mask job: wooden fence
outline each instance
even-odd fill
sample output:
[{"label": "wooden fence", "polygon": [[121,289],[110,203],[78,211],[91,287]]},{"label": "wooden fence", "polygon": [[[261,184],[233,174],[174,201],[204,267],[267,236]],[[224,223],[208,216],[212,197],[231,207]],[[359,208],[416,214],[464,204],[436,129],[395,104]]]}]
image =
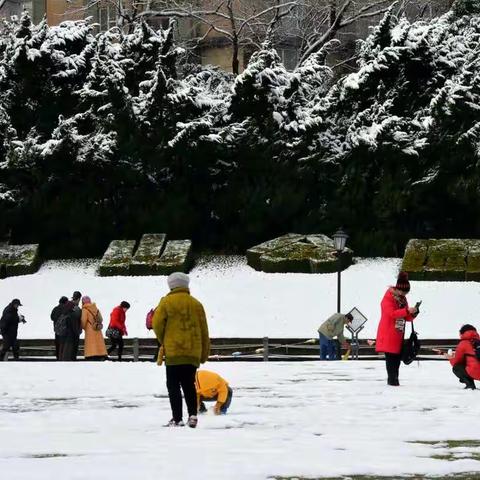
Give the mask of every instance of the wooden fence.
[{"label": "wooden fence", "polygon": [[[319,350],[318,339],[296,338],[211,338],[211,348],[210,361],[294,361],[319,360]],[[20,360],[29,361],[44,361],[55,360],[55,347],[53,339],[20,339]],[[125,338],[123,359],[130,361],[153,361],[157,350],[157,344],[154,338]],[[438,348],[445,350],[456,347],[459,339],[421,339],[422,347],[418,358],[422,360],[432,360],[444,358],[432,352],[431,348]],[[375,347],[367,344],[366,340],[359,340],[359,360],[371,360],[384,358],[375,352]],[[80,340],[79,359],[83,359],[83,340]],[[116,360],[116,351],[111,357]],[[107,348],[110,340],[106,339]]]}]

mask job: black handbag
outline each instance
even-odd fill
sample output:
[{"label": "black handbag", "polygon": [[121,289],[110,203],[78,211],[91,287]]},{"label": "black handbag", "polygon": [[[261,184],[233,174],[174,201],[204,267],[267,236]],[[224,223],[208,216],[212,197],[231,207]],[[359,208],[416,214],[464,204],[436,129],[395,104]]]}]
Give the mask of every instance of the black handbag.
[{"label": "black handbag", "polygon": [[408,365],[414,361],[418,354],[420,350],[421,346],[417,333],[414,329],[413,320],[411,324],[412,331],[411,332],[410,337],[403,342],[402,355],[402,360],[404,364]]},{"label": "black handbag", "polygon": [[111,339],[115,339],[116,340],[121,338],[122,336],[120,330],[119,330],[116,328],[112,328],[108,327],[105,333],[106,336]]}]

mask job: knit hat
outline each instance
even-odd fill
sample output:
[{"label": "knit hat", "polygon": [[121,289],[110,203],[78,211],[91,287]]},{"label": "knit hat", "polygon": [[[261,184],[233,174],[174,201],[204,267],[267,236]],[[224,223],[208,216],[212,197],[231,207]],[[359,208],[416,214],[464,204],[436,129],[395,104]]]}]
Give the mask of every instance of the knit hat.
[{"label": "knit hat", "polygon": [[404,292],[407,293],[410,291],[410,284],[408,278],[408,274],[405,272],[400,272],[398,276],[397,281],[395,288]]},{"label": "knit hat", "polygon": [[176,288],[188,288],[189,286],[189,282],[190,280],[188,275],[182,272],[174,272],[168,276],[167,281],[169,288],[172,290]]},{"label": "knit hat", "polygon": [[92,299],[88,296],[83,296],[82,299],[82,304],[88,304],[92,303],[91,300]]}]

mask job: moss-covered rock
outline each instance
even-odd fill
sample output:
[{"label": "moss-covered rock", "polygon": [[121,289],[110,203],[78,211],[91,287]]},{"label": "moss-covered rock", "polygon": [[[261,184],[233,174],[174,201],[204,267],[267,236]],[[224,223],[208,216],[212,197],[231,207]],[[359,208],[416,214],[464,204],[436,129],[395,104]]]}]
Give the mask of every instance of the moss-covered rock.
[{"label": "moss-covered rock", "polygon": [[130,275],[130,267],[136,242],[135,240],[113,240],[107,249],[100,263],[99,270],[100,277],[101,276]]},{"label": "moss-covered rock", "polygon": [[402,264],[402,270],[408,272],[411,279],[414,280],[424,280],[424,267],[426,263],[427,257],[428,245],[424,240],[412,239],[407,244]]},{"label": "moss-covered rock", "polygon": [[192,260],[192,242],[189,240],[173,240],[167,242],[164,252],[159,259],[155,261],[153,265],[156,273],[160,275],[168,275],[177,271],[187,272],[191,266]]},{"label": "moss-covered rock", "polygon": [[480,280],[480,240],[468,239],[411,239],[407,245],[402,265],[402,270],[408,272],[411,279],[416,280],[440,280],[451,281]]},{"label": "moss-covered rock", "polygon": [[5,277],[32,274],[36,272],[40,266],[39,249],[39,244],[12,245],[4,244],[0,248],[0,272]]},{"label": "moss-covered rock", "polygon": [[468,249],[466,261],[466,281],[480,281],[480,241],[476,240],[468,240],[467,243]]},{"label": "moss-covered rock", "polygon": [[149,275],[156,274],[156,270],[155,265],[159,260],[164,248],[166,240],[166,234],[144,234],[141,239],[139,246],[132,260],[130,270],[132,275]]},{"label": "moss-covered rock", "polygon": [[316,248],[314,244],[298,242],[297,243],[293,243],[262,254],[260,258],[261,266],[261,270],[268,273],[282,273],[286,272],[301,273],[311,273],[310,258],[314,253]]},{"label": "moss-covered rock", "polygon": [[248,265],[257,270],[262,270],[260,258],[263,254],[286,246],[295,242],[302,238],[302,235],[293,233],[289,233],[282,236],[268,241],[253,247],[247,250],[246,254],[247,260]]},{"label": "moss-covered rock", "polygon": [[[271,273],[329,273],[336,272],[339,266],[337,254],[334,248],[333,240],[327,236],[322,234],[303,235],[295,234],[288,234],[252,248],[247,252],[247,260],[249,265],[256,269]],[[340,268],[344,269],[351,265],[353,258],[353,251],[347,248],[342,254],[340,261]]]},{"label": "moss-covered rock", "polygon": [[111,242],[100,263],[99,272],[100,276],[125,275],[167,275],[175,271],[188,271],[192,264],[192,242],[188,240],[175,240],[166,242],[166,234],[144,234],[134,254],[136,240],[115,240]]},{"label": "moss-covered rock", "polygon": [[[325,248],[317,248],[316,250],[310,258],[310,269],[312,273],[334,273],[338,271],[339,267],[339,263],[337,253],[333,250]],[[351,250],[343,252],[340,261],[340,269],[342,270],[348,267],[352,262]]]}]

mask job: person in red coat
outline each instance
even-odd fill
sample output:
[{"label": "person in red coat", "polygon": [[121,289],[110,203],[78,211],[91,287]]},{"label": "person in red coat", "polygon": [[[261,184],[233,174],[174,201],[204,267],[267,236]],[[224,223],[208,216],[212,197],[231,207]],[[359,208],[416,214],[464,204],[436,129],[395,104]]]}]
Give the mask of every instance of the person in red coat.
[{"label": "person in red coat", "polygon": [[410,290],[410,284],[408,280],[408,276],[406,272],[400,272],[395,286],[389,287],[384,296],[381,303],[381,317],[377,332],[376,343],[376,351],[385,354],[387,375],[387,384],[393,386],[399,386],[399,371],[406,321],[412,321],[417,312],[416,307],[409,307],[406,296]]},{"label": "person in red coat", "polygon": [[130,304],[123,300],[120,305],[115,307],[112,311],[110,317],[110,322],[106,334],[109,338],[111,342],[111,346],[107,349],[109,356],[118,346],[118,360],[121,361],[122,357],[124,343],[123,342],[123,336],[128,334],[125,323],[126,321],[126,311],[130,308]]},{"label": "person in red coat", "polygon": [[480,380],[480,362],[476,357],[474,349],[474,340],[480,340],[480,337],[475,328],[469,324],[465,324],[460,330],[460,341],[454,354],[444,353],[443,354],[450,362],[453,368],[453,373],[459,378],[460,382],[465,384],[465,389],[476,389],[474,379]]}]

